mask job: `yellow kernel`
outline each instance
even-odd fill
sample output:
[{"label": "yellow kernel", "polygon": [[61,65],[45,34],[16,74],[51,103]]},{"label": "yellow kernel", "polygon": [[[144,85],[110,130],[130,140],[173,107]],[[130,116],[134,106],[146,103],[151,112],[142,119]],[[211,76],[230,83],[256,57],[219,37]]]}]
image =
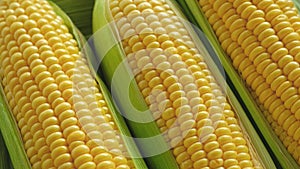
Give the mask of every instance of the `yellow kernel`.
[{"label": "yellow kernel", "polygon": [[221,146],[221,147],[224,152],[227,151],[235,151],[236,149],[236,145],[234,143],[230,142],[229,142],[225,144]]},{"label": "yellow kernel", "polygon": [[[65,169],[74,168],[74,166],[72,162],[65,162],[65,163],[59,166],[58,169]],[[47,167],[46,166],[46,168],[47,168]]]},{"label": "yellow kernel", "polygon": [[213,141],[211,142],[210,142],[204,145],[204,150],[208,153],[212,151],[213,150],[217,149],[219,146],[218,142],[217,141]]},{"label": "yellow kernel", "polygon": [[49,168],[53,167],[53,160],[49,158],[50,159],[46,159],[42,164],[42,168]]},{"label": "yellow kernel", "polygon": [[64,153],[66,154],[63,154],[55,158],[54,162],[54,166],[58,167],[59,166],[63,164],[68,162],[72,162],[72,159],[70,154]]},{"label": "yellow kernel", "polygon": [[53,142],[50,144],[50,151],[53,151],[55,148],[63,146],[67,146],[66,143],[65,139],[64,138],[61,138],[57,139]]},{"label": "yellow kernel", "polygon": [[198,151],[202,150],[203,146],[202,143],[198,142],[193,143],[192,146],[191,144],[187,150],[187,152],[191,155],[197,152]]},{"label": "yellow kernel", "polygon": [[176,158],[177,163],[180,164],[186,160],[188,160],[190,157],[188,153],[187,152],[183,152],[179,154]]},{"label": "yellow kernel", "polygon": [[235,159],[226,159],[224,162],[224,167],[226,167],[231,168],[229,167],[234,166],[238,165],[238,161]]},{"label": "yellow kernel", "polygon": [[215,168],[222,167],[224,162],[223,159],[212,159],[214,160],[210,160],[209,165],[211,168]]},{"label": "yellow kernel", "polygon": [[208,166],[209,161],[207,160],[209,159],[203,158],[200,159],[194,162],[193,167],[196,168],[200,168]]},{"label": "yellow kernel", "polygon": [[97,166],[97,169],[110,169],[115,168],[115,163],[111,161],[104,161],[100,162]]},{"label": "yellow kernel", "polygon": [[221,158],[222,158],[223,154],[223,151],[221,149],[217,148],[218,149],[215,149],[209,152],[207,152],[207,158],[210,160]]},{"label": "yellow kernel", "polygon": [[57,147],[54,149],[53,150],[51,153],[51,157],[54,159],[62,154],[67,153],[68,153],[69,149],[68,151],[68,147],[64,146],[61,146]]},{"label": "yellow kernel", "polygon": [[242,160],[244,161],[240,161],[239,163],[241,167],[241,168],[252,167],[253,167],[253,165],[251,161],[247,160]]},{"label": "yellow kernel", "polygon": [[248,153],[249,151],[248,147],[245,145],[238,145],[236,148],[237,153]]},{"label": "yellow kernel", "polygon": [[86,162],[79,167],[78,169],[95,169],[96,168],[96,164],[94,162],[90,161],[88,162]]}]

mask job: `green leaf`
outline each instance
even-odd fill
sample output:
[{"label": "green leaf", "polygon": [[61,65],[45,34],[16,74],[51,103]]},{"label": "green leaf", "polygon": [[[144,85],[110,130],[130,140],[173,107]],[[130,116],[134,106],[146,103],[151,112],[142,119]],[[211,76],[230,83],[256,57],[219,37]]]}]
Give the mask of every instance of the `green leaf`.
[{"label": "green leaf", "polygon": [[293,0],[294,3],[296,8],[298,9],[298,14],[300,11],[300,1],[298,0]]},{"label": "green leaf", "polygon": [[0,130],[0,169],[12,169],[12,165],[7,149],[1,132]]},{"label": "green leaf", "polygon": [[94,4],[94,0],[50,0],[52,1],[62,9],[71,19],[76,26],[84,36],[88,39],[92,34],[92,13]]}]

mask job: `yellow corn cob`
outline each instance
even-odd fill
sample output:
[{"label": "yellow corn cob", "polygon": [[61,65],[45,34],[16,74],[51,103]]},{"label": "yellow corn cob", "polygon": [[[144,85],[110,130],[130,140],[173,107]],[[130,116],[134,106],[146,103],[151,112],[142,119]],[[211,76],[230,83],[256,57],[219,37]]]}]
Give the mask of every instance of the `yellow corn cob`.
[{"label": "yellow corn cob", "polygon": [[232,169],[239,168],[262,168],[261,164],[254,157],[254,152],[249,146],[249,142],[241,126],[239,121],[204,60],[193,41],[184,25],[176,15],[167,2],[163,0],[140,0],[136,1],[126,0],[108,0],[110,11],[115,21],[124,50],[126,54],[128,63],[131,69],[134,74],[140,90],[154,117],[159,127],[172,147],[172,151],[180,168],[228,168]]},{"label": "yellow corn cob", "polygon": [[132,163],[125,156],[125,149],[109,110],[96,82],[92,76],[85,60],[81,55],[77,46],[77,42],[69,32],[63,21],[54,11],[46,0],[1,0],[0,5],[0,77],[7,100],[20,130],[26,152],[33,168],[40,169],[58,168],[63,169],[68,168],[91,169],[95,168],[102,169],[107,168],[128,169]]},{"label": "yellow corn cob", "polygon": [[299,65],[300,59],[300,36],[299,32],[300,24],[300,18],[292,2],[288,0],[267,0],[261,1],[255,0],[251,1],[219,0],[209,0],[211,1],[200,0],[199,3],[215,32],[223,48],[231,58],[234,66],[241,74],[242,77],[253,92],[264,114],[276,133],[288,150],[300,165],[300,95],[300,69]]},{"label": "yellow corn cob", "polygon": [[283,12],[288,18],[288,20],[292,25],[293,29],[298,33],[300,33],[300,18],[298,16],[298,12],[292,0],[275,0],[274,2],[278,5]]}]

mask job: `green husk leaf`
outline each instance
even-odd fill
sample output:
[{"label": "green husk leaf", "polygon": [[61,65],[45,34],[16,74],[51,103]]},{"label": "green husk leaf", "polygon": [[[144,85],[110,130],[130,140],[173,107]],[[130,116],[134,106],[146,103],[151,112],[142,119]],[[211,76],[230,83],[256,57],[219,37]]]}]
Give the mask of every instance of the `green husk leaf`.
[{"label": "green husk leaf", "polygon": [[[237,91],[239,96],[242,100],[240,100],[246,107],[250,115],[259,129],[267,143],[276,157],[281,166],[281,167],[290,169],[295,168],[299,168],[299,166],[296,162],[288,152],[282,143],[276,135],[258,107],[255,101],[246,87],[244,81],[240,77],[234,68],[229,58],[225,53],[217,39],[212,28],[209,23],[198,4],[197,0],[185,0],[188,8],[193,15],[197,22],[196,24],[201,28],[209,40],[211,44],[218,56],[229,78],[233,85],[232,87]],[[261,147],[258,151],[259,155],[262,159],[267,168],[275,168],[274,164],[267,150],[259,144],[256,146]],[[184,0],[178,0],[183,2]],[[253,137],[257,139],[257,137]]]},{"label": "green husk leaf", "polygon": [[112,101],[112,98],[107,89],[107,88],[97,73],[93,63],[97,62],[93,52],[89,45],[90,45],[85,39],[81,33],[73,23],[71,19],[54,3],[50,2],[56,13],[62,17],[65,23],[68,27],[70,31],[74,36],[78,43],[79,48],[80,48],[86,57],[88,61],[89,67],[93,76],[97,82],[107,103],[107,105],[110,110],[114,120],[120,132],[128,151],[130,156],[136,158],[132,158],[133,161],[135,165],[136,169],[143,169],[147,168],[145,163],[141,156],[139,151],[133,140],[124,120],[114,105]]},{"label": "green husk leaf", "polygon": [[298,0],[293,0],[294,3],[296,8],[298,9],[298,14],[300,11],[300,1]]},{"label": "green husk leaf", "polygon": [[7,150],[2,134],[0,129],[0,169],[12,169],[12,164]]},{"label": "green husk leaf", "polygon": [[92,34],[92,11],[94,4],[94,0],[50,0],[52,1],[57,5],[70,17],[72,21],[80,31],[85,37],[87,40]]}]

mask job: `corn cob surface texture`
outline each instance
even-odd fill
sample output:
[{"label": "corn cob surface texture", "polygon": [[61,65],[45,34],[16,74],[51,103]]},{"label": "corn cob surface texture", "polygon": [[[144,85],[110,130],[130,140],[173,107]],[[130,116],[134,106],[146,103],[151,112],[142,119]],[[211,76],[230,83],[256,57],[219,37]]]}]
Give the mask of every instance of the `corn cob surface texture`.
[{"label": "corn cob surface texture", "polygon": [[199,3],[214,31],[222,47],[230,57],[234,66],[246,83],[249,89],[253,94],[261,108],[263,113],[277,135],[283,143],[289,152],[300,165],[300,99],[299,95],[300,91],[300,69],[299,65],[300,61],[300,18],[297,11],[292,1],[288,0],[266,0],[262,1],[254,0],[250,1],[246,0],[242,1],[232,0],[200,0]]},{"label": "corn cob surface texture", "polygon": [[122,40],[122,46],[126,55],[126,58],[141,92],[159,127],[165,138],[172,147],[172,151],[180,168],[228,168],[232,169],[243,168],[263,168],[256,158],[253,149],[249,146],[249,142],[232,108],[212,74],[183,23],[165,0],[109,0],[110,13],[114,19],[119,35]]},{"label": "corn cob surface texture", "polygon": [[19,128],[25,149],[33,169],[52,169],[56,168],[63,169],[109,169],[113,168],[122,169],[134,168],[131,160],[126,157],[126,150],[120,136],[117,134],[118,130],[97,83],[91,75],[86,59],[82,56],[75,40],[62,19],[55,12],[46,0],[1,0],[0,5],[0,78],[7,101]]}]

